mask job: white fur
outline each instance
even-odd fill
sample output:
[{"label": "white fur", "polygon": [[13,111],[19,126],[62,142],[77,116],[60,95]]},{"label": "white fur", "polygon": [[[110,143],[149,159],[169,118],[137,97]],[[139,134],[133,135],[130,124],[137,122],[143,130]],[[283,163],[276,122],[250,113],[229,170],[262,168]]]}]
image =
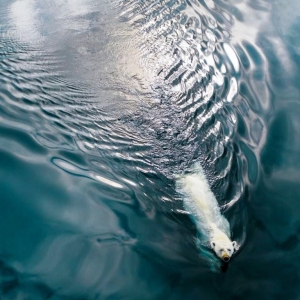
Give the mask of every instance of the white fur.
[{"label": "white fur", "polygon": [[184,205],[194,218],[198,230],[202,235],[201,239],[203,244],[210,245],[213,249],[218,257],[226,261],[228,261],[236,248],[236,242],[232,242],[230,239],[230,227],[226,218],[222,215],[217,201],[210,187],[201,165],[196,165],[193,174],[188,174],[180,178],[177,183],[180,190],[184,195]]}]

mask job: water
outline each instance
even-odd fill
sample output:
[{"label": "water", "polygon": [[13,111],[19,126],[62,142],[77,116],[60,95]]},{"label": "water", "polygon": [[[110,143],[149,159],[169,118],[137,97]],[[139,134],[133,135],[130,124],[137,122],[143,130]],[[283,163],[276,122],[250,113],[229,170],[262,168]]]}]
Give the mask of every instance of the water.
[{"label": "water", "polygon": [[[280,299],[300,299],[299,235],[300,127],[299,120],[300,7],[296,0],[245,0],[111,1],[79,0],[73,1],[3,0],[0,5],[0,179],[0,260],[1,299]],[[226,271],[222,273],[216,257],[200,255],[195,242],[196,230],[182,204],[182,197],[176,192],[174,176],[189,171],[194,162],[201,162],[224,213],[230,222],[234,240],[241,246]]]}]

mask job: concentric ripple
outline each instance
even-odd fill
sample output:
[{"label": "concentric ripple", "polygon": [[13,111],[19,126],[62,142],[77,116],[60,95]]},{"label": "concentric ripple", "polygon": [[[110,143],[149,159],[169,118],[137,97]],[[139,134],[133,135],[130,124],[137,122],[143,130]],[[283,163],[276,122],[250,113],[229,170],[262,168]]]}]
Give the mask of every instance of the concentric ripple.
[{"label": "concentric ripple", "polygon": [[[223,6],[218,6],[212,1],[193,2],[183,1],[157,1],[150,4],[146,1],[126,1],[121,3],[122,11],[121,16],[122,20],[128,22],[134,27],[139,28],[141,39],[140,48],[144,55],[140,62],[145,68],[150,69],[157,75],[151,85],[153,100],[149,102],[147,98],[142,104],[143,110],[126,118],[126,123],[132,123],[132,126],[141,128],[144,135],[154,142],[149,154],[157,169],[168,177],[187,171],[193,163],[200,160],[205,167],[214,190],[226,210],[240,200],[245,188],[244,180],[242,175],[243,165],[243,152],[248,156],[255,156],[249,148],[250,140],[240,145],[239,124],[244,121],[244,117],[240,118],[239,113],[240,103],[245,99],[240,92],[245,69],[241,62],[238,51],[232,42],[231,38],[234,25],[234,19]],[[256,128],[262,132],[264,125],[253,111],[250,119],[256,119]],[[257,168],[251,172],[251,179],[254,183],[257,179]],[[261,135],[256,137],[255,146],[262,142]],[[245,231],[239,233],[241,243],[244,238]],[[237,227],[242,228],[243,216]]]}]

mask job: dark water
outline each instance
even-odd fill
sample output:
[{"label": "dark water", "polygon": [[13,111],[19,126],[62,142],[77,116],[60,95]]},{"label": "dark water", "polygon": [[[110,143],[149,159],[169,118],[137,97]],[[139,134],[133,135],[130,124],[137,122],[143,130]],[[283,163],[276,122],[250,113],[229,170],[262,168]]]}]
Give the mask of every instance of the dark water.
[{"label": "dark water", "polygon": [[[120,1],[2,0],[0,6],[0,242],[0,284],[1,299],[278,299],[300,299],[300,116],[300,6],[297,0],[260,0]],[[200,256],[195,243],[196,230],[182,206],[182,200],[175,189],[174,176],[187,170],[199,160],[205,169],[213,189],[231,225],[234,239],[238,241],[240,249],[229,265],[226,273],[222,272],[218,260],[212,256]]]}]

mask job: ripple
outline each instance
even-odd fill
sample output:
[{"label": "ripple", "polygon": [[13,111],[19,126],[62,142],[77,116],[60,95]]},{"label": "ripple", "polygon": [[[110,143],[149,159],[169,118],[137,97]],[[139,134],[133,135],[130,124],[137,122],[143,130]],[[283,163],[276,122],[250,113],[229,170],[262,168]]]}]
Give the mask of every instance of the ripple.
[{"label": "ripple", "polygon": [[[220,13],[216,14],[215,4],[208,2],[204,5],[188,4],[184,1],[168,3],[164,1],[153,4],[149,6],[134,1],[121,3],[123,11],[121,15],[123,19],[134,26],[139,26],[142,41],[140,46],[145,56],[141,62],[144,67],[154,69],[158,77],[152,85],[153,97],[159,100],[158,104],[149,105],[147,109],[133,117],[130,122],[142,124],[143,134],[148,135],[150,140],[155,139],[154,151],[151,155],[158,170],[169,177],[184,170],[200,157],[211,157],[205,162],[212,166],[228,159],[221,154],[226,146],[229,157],[232,146],[232,140],[236,130],[234,123],[235,117],[227,103],[235,101],[239,91],[240,63],[236,53],[231,45],[227,35],[221,32],[231,30],[232,22],[228,22],[228,15],[225,10],[220,9]],[[216,149],[208,154],[206,149]],[[231,62],[226,66],[220,62]],[[148,116],[144,111],[151,110]]]},{"label": "ripple", "polygon": [[[270,6],[262,3],[255,5],[244,3],[233,6],[220,2],[204,1],[200,3],[181,1],[158,1],[151,4],[135,1],[120,1],[121,12],[121,20],[130,24],[139,30],[140,41],[139,46],[143,55],[140,63],[144,68],[153,70],[156,79],[151,82],[152,99],[140,102],[141,109],[122,118],[125,125],[132,128],[139,128],[148,141],[151,152],[144,152],[144,159],[150,158],[155,169],[171,180],[178,174],[185,172],[199,159],[205,169],[212,187],[225,213],[231,220],[232,228],[241,244],[246,241],[247,223],[247,211],[244,204],[248,187],[257,186],[261,176],[260,163],[260,152],[266,141],[266,122],[265,116],[270,108],[271,102],[270,81],[267,74],[266,56],[257,42],[262,35],[260,31],[270,18]],[[255,14],[260,20],[257,26],[248,29]],[[182,208],[178,207],[174,209],[181,212]],[[249,10],[251,14],[244,14]]]}]

